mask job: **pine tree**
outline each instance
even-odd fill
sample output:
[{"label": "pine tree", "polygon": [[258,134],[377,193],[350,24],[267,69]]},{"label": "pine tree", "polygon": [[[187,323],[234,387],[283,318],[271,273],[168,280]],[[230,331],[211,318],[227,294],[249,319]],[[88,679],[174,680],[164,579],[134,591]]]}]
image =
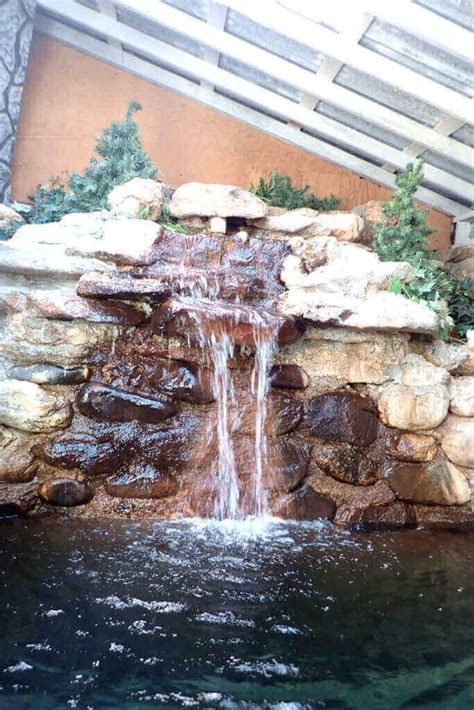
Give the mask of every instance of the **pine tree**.
[{"label": "pine tree", "polygon": [[418,208],[414,200],[414,195],[423,178],[423,166],[422,162],[408,164],[405,171],[397,175],[395,183],[398,189],[394,191],[391,201],[383,204],[382,211],[387,224],[376,224],[375,229],[376,238],[374,244],[375,250],[383,261],[410,261],[417,260],[422,253],[425,258],[428,245],[427,238],[433,231],[427,225],[425,220],[428,210],[422,210]]},{"label": "pine tree", "polygon": [[98,157],[93,156],[83,174],[73,173],[68,182],[68,189],[57,177],[48,184],[38,186],[36,192],[31,196],[34,204],[32,218],[32,222],[39,223],[58,221],[66,214],[73,211],[88,212],[105,208],[108,194],[116,186],[136,177],[156,179],[158,171],[143,147],[138,126],[133,117],[136,112],[141,109],[141,105],[133,100],[128,107],[125,120],[112,123],[97,140],[95,151]]}]

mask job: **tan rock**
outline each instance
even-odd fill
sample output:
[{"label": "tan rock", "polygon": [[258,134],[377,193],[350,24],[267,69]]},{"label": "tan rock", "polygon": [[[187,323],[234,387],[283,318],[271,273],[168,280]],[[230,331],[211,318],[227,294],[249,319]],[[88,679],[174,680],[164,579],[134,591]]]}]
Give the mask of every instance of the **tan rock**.
[{"label": "tan rock", "polygon": [[451,274],[457,278],[470,277],[474,276],[474,257],[471,257],[450,265],[449,270]]},{"label": "tan rock", "polygon": [[254,195],[244,189],[235,186],[197,183],[186,183],[176,189],[170,203],[170,212],[172,216],[177,218],[193,216],[214,217],[237,217],[249,219],[258,219],[264,217],[268,211],[265,203]]},{"label": "tan rock", "polygon": [[433,460],[436,454],[437,447],[435,439],[431,436],[397,431],[390,431],[387,438],[386,445],[386,451],[387,455],[400,461],[409,462],[427,462]]},{"label": "tan rock", "polygon": [[154,180],[137,177],[121,185],[114,188],[109,194],[107,200],[107,205],[115,214],[129,218],[139,218],[146,212],[145,219],[155,221],[159,219],[161,214],[164,198],[162,184]]},{"label": "tan rock", "polygon": [[466,354],[465,358],[462,362],[453,372],[457,375],[474,375],[474,346],[467,346],[467,345],[462,348]]},{"label": "tan rock", "polygon": [[405,357],[407,349],[407,336],[395,334],[378,334],[362,333],[357,331],[328,329],[318,330],[309,328],[297,342],[286,347],[276,355],[279,363],[295,363],[304,369],[313,385],[324,379],[338,383],[364,383],[381,384],[390,377],[390,372]]},{"label": "tan rock", "polygon": [[451,247],[448,251],[446,259],[448,262],[458,263],[474,257],[474,241],[471,243],[460,245],[455,245]]},{"label": "tan rock", "polygon": [[436,366],[426,361],[423,357],[413,353],[409,353],[401,364],[400,372],[394,371],[394,377],[395,381],[408,387],[430,387],[434,385],[446,385],[449,380],[449,373],[444,368]]},{"label": "tan rock", "polygon": [[5,511],[12,515],[26,514],[32,511],[40,503],[37,490],[38,485],[35,479],[31,481],[22,483],[4,483],[0,482],[0,510],[4,515]]},{"label": "tan rock", "polygon": [[0,423],[21,430],[33,432],[48,432],[65,427],[70,423],[72,416],[70,404],[62,397],[49,394],[40,386],[30,382],[10,379],[0,381]]},{"label": "tan rock", "polygon": [[449,414],[446,420],[440,428],[436,430],[436,434],[440,436],[441,446],[447,457],[454,463],[460,466],[470,468],[474,468],[474,418],[461,417]]},{"label": "tan rock", "polygon": [[438,384],[431,387],[410,387],[400,384],[389,384],[383,388],[378,402],[380,418],[388,426],[405,430],[424,430],[436,427],[443,422],[447,414],[449,405],[449,395],[448,388],[444,385]]},{"label": "tan rock", "polygon": [[[457,372],[467,365],[470,356],[469,349],[464,345],[439,341],[432,343],[418,343],[415,345],[417,352],[425,358],[429,362],[450,372],[456,371]],[[473,364],[473,375],[474,373],[474,350],[472,354]],[[471,374],[467,372],[459,374]]]},{"label": "tan rock", "polygon": [[27,434],[18,430],[3,426],[0,426],[0,481],[5,482],[13,482],[17,483],[30,481],[35,477],[36,469],[35,459],[32,449],[38,442],[38,437]]},{"label": "tan rock", "polygon": [[373,240],[375,236],[375,231],[374,227],[378,223],[385,225],[387,222],[382,210],[383,202],[374,200],[373,200],[361,205],[357,206],[352,209],[352,213],[359,215],[364,220],[364,227],[362,235],[365,241],[369,242]]},{"label": "tan rock", "polygon": [[110,347],[113,340],[120,331],[118,326],[108,324],[71,321],[56,321],[30,317],[21,313],[7,318],[0,340],[0,355],[11,360],[17,364],[32,365],[39,363],[49,363],[64,367],[72,367],[82,365],[87,362],[91,354],[101,348]]},{"label": "tan rock", "polygon": [[[275,213],[272,208],[264,218],[259,220],[255,221],[255,225],[264,230],[267,231],[285,234],[299,234],[305,232],[314,225],[318,216],[318,211],[308,208],[300,208],[286,211],[282,210]],[[322,233],[329,235],[328,231],[323,229]]]},{"label": "tan rock", "polygon": [[474,417],[474,376],[465,376],[463,377],[453,377],[451,378],[449,387],[451,399],[450,406],[450,411],[459,416],[470,417]]},{"label": "tan rock", "polygon": [[448,461],[438,461],[426,466],[415,464],[398,464],[392,467],[386,474],[386,481],[399,498],[408,502],[443,505],[461,505],[471,500],[471,491],[468,481],[459,469]]},{"label": "tan rock", "polygon": [[327,230],[330,235],[341,241],[356,242],[360,240],[364,225],[363,219],[356,214],[339,212],[341,213],[325,213],[318,215],[315,226],[322,231]]}]

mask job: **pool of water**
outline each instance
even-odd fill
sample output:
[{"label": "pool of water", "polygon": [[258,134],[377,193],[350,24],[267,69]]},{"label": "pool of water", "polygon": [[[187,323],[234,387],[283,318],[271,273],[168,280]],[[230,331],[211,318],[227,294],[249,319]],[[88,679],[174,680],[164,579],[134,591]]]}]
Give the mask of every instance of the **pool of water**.
[{"label": "pool of water", "polygon": [[474,535],[421,531],[362,534],[342,532],[327,524],[269,523],[261,526],[209,524],[187,521],[176,523],[9,521],[0,525],[0,710],[79,708],[239,708],[297,709],[302,708],[474,708]]}]

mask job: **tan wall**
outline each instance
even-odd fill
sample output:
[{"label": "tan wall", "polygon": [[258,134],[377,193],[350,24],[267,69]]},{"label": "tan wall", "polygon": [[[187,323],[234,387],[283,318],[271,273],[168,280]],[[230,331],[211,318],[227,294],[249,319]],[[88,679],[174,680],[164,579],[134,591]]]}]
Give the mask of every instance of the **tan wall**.
[{"label": "tan wall", "polygon": [[[13,197],[24,201],[37,184],[67,171],[80,170],[86,166],[94,148],[94,138],[112,121],[123,115],[129,99],[137,99],[145,109],[138,116],[145,148],[159,167],[162,180],[174,186],[190,181],[230,183],[247,187],[261,175],[267,175],[271,170],[290,175],[298,186],[308,183],[318,195],[323,196],[332,192],[342,199],[342,208],[347,209],[372,199],[388,199],[389,191],[350,172],[273,138],[203,106],[41,36],[34,36],[24,93],[12,171]],[[428,222],[439,231],[431,238],[434,248],[449,247],[450,218],[432,210]]]}]

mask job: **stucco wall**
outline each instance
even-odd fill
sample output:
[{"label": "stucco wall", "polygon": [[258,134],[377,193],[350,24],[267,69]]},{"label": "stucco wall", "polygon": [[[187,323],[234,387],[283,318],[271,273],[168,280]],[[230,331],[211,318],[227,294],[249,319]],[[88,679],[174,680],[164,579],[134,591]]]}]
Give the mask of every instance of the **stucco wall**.
[{"label": "stucco wall", "polygon": [[[218,182],[245,186],[273,170],[290,175],[298,185],[308,183],[317,194],[323,196],[333,192],[343,200],[342,207],[347,209],[372,199],[388,199],[389,191],[350,172],[273,138],[203,106],[41,36],[35,36],[32,45],[12,169],[12,187],[14,199],[25,200],[37,184],[66,171],[81,170],[87,163],[93,151],[95,137],[112,121],[123,115],[129,99],[141,101],[144,110],[138,116],[145,147],[159,167],[163,181],[175,186],[187,181]],[[449,247],[450,218],[432,210],[428,222],[438,230],[431,240],[435,248]]]}]

